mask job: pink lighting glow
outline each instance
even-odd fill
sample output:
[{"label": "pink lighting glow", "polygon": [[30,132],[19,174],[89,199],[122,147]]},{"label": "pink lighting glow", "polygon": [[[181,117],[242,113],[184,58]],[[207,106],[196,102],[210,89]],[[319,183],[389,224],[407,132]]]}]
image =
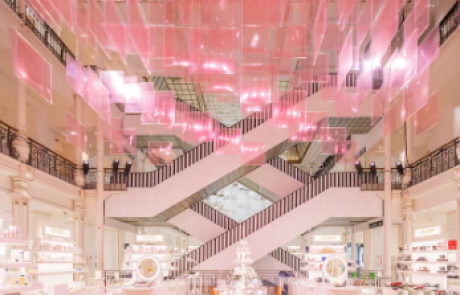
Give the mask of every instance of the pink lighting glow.
[{"label": "pink lighting glow", "polygon": [[171,164],[174,158],[173,143],[171,142],[155,142],[149,141],[148,146],[148,156],[151,163],[158,166],[167,165]]}]

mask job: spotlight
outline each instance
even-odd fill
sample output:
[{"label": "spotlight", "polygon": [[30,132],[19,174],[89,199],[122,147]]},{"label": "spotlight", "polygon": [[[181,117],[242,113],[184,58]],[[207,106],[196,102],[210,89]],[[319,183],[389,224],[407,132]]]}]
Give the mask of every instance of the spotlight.
[{"label": "spotlight", "polygon": [[114,159],[112,165],[112,167],[114,175],[117,175],[118,173],[119,160],[118,159]]},{"label": "spotlight", "polygon": [[87,175],[89,172],[89,163],[86,159],[84,162],[83,160],[83,171],[84,175]]},{"label": "spotlight", "polygon": [[125,169],[124,171],[126,177],[130,172],[132,164],[131,161],[127,161],[125,165]]},{"label": "spotlight", "polygon": [[358,174],[362,174],[363,170],[363,168],[360,162],[358,161],[355,162],[355,167],[358,173]]},{"label": "spotlight", "polygon": [[370,169],[371,175],[375,176],[377,171],[376,170],[376,166],[375,162],[371,162],[370,165]]},{"label": "spotlight", "polygon": [[396,165],[397,170],[400,175],[403,175],[404,173],[404,168],[401,162],[398,162]]}]

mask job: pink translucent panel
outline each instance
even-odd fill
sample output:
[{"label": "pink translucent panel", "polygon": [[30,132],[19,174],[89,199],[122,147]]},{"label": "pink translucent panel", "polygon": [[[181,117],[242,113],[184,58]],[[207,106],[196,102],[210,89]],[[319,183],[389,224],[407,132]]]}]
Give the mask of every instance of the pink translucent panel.
[{"label": "pink translucent panel", "polygon": [[278,25],[280,21],[279,6],[279,1],[275,0],[246,0],[241,2],[241,19],[242,25],[247,26],[260,26],[264,27],[269,26],[274,26]]},{"label": "pink translucent panel", "polygon": [[104,86],[110,93],[111,103],[126,103],[125,91],[124,72],[122,71],[100,71],[99,76],[101,82]]},{"label": "pink translucent panel", "polygon": [[105,5],[105,1],[101,2],[103,6],[103,11],[100,10],[97,0],[89,0],[90,22],[90,30],[102,49],[107,50],[110,46],[110,41],[106,31]]},{"label": "pink translucent panel", "polygon": [[345,102],[347,99],[347,88],[343,87],[340,89],[334,86],[330,87],[328,87],[322,88],[320,92],[321,100],[323,102]]},{"label": "pink translucent panel", "polygon": [[225,94],[233,96],[239,94],[239,75],[210,75],[209,79],[205,82],[201,82],[203,86],[203,92],[207,94],[221,94],[225,95]]},{"label": "pink translucent panel", "polygon": [[100,117],[107,122],[110,122],[110,92],[104,86],[97,77],[91,69],[87,69],[87,101],[90,107],[97,112]]},{"label": "pink translucent panel", "polygon": [[150,34],[148,25],[141,7],[138,0],[127,0],[128,14],[128,32],[132,43],[136,49],[144,64],[147,65],[149,61],[150,55]]},{"label": "pink translucent panel", "polygon": [[356,161],[358,157],[359,150],[359,145],[357,142],[351,141],[341,141],[340,145],[337,148],[337,155],[335,158],[335,162],[339,164],[344,164],[348,165],[355,164]]},{"label": "pink translucent panel", "polygon": [[306,57],[307,49],[310,45],[309,39],[311,39],[309,35],[310,33],[306,26],[290,26],[288,27],[279,28],[276,32],[275,45],[273,55],[275,58],[284,57]]},{"label": "pink translucent panel", "polygon": [[241,164],[248,165],[261,165],[265,164],[265,147],[264,143],[256,142],[242,142],[241,147]]},{"label": "pink translucent panel", "polygon": [[52,4],[52,0],[27,0],[29,6],[47,22],[50,24],[53,23],[58,26],[60,27],[61,23],[61,18],[58,12]]},{"label": "pink translucent panel", "polygon": [[395,55],[397,57],[392,61],[391,70],[390,95],[390,99],[395,98],[397,94],[401,91],[403,87],[409,83],[416,74],[417,70],[418,47],[417,44],[418,37],[416,35],[412,35],[410,39],[406,41],[401,51]]},{"label": "pink translucent panel", "polygon": [[167,35],[169,28],[156,26],[152,26],[150,30],[150,38],[151,42],[150,51],[150,57],[153,59],[161,59],[161,64],[163,64],[163,60],[162,60],[165,56],[164,39],[168,36],[170,37],[168,38],[175,38],[174,36],[175,31],[173,27],[172,29],[172,33],[173,35]]},{"label": "pink translucent panel", "polygon": [[114,0],[106,0],[106,31],[111,41],[113,48],[118,52],[124,63],[126,63],[127,47],[127,27],[124,23],[120,14],[118,10],[117,5],[122,5],[127,6],[118,2],[116,5]]},{"label": "pink translucent panel", "polygon": [[305,123],[299,124],[291,125],[289,129],[289,137],[291,141],[298,142],[307,141],[311,141],[315,140],[315,137],[320,127],[329,127],[328,114],[324,112],[308,112],[306,115],[306,119]]},{"label": "pink translucent panel", "polygon": [[204,15],[201,26],[216,26],[233,27],[239,25],[240,7],[240,0],[222,0],[218,1],[212,0],[200,0],[200,9],[201,15]]},{"label": "pink translucent panel", "polygon": [[[173,0],[175,3],[174,12],[175,10],[175,21],[176,25],[191,26],[191,25],[198,26],[200,25],[200,0]],[[172,9],[168,9],[169,12]],[[169,16],[172,13],[168,13]],[[172,0],[167,0],[170,1]]]},{"label": "pink translucent panel", "polygon": [[439,96],[438,92],[434,92],[430,97],[427,103],[420,109],[415,113],[415,136],[418,136],[432,127],[438,123],[439,117]]},{"label": "pink translucent panel", "polygon": [[338,57],[338,67],[337,84],[339,88],[341,88],[346,79],[348,73],[352,68],[354,62],[353,55],[354,51],[353,50],[353,30],[350,30]]},{"label": "pink translucent panel", "polygon": [[48,4],[44,4],[44,6],[49,7],[49,9],[54,10],[54,14],[56,18],[57,18],[56,21],[59,25],[59,21],[62,20],[68,27],[72,32],[73,28],[73,19],[74,15],[73,10],[74,8],[73,1],[63,0],[41,0],[42,2],[43,3],[48,2]]},{"label": "pink translucent panel", "polygon": [[316,60],[316,58],[321,47],[323,40],[324,39],[327,27],[327,16],[328,18],[327,2],[324,0],[320,0],[318,11],[315,24],[314,31],[314,60]]},{"label": "pink translucent panel", "polygon": [[76,119],[69,113],[67,111],[66,118],[66,138],[70,143],[76,147],[82,149],[80,150],[85,150],[86,148],[86,140],[85,142],[86,132],[85,127]]},{"label": "pink translucent panel", "polygon": [[357,26],[357,45],[360,46],[364,40],[369,30],[370,30],[373,19],[372,10],[372,2],[368,1],[364,6],[358,19]]},{"label": "pink translucent panel", "polygon": [[364,99],[366,98],[367,94],[365,93],[361,93],[357,92],[359,93],[349,93],[346,95],[347,99],[345,102],[340,101],[336,103],[336,116],[339,117],[348,117],[355,118],[367,115],[370,115],[368,114],[363,114],[363,111],[361,109],[361,105]]},{"label": "pink translucent panel", "polygon": [[125,85],[124,83],[125,93],[125,113],[137,113],[142,111],[142,105],[143,95],[152,91],[154,85],[151,83],[137,83],[137,77],[129,77],[124,79]]},{"label": "pink translucent panel", "polygon": [[314,0],[286,0],[282,8],[284,7],[285,14],[284,15],[283,23],[288,25],[295,24],[314,24],[317,13],[318,5],[318,1]]},{"label": "pink translucent panel", "polygon": [[190,112],[187,112],[182,114],[183,135],[182,139],[188,142],[196,142],[213,141],[215,135],[214,130],[214,126],[213,121],[211,117],[205,113],[198,112],[194,113]]},{"label": "pink translucent panel", "polygon": [[269,50],[270,46],[270,28],[261,27],[242,27],[242,45],[243,63],[266,63],[266,56]]},{"label": "pink translucent panel", "polygon": [[430,21],[430,0],[418,0],[417,2],[416,0],[414,11],[415,9],[416,25],[417,29],[420,35],[428,28]]},{"label": "pink translucent panel", "polygon": [[304,123],[306,120],[305,103],[298,103],[294,101],[285,101],[272,104],[272,111],[273,115],[272,119],[273,127],[280,128],[287,128],[290,126]]},{"label": "pink translucent panel", "polygon": [[425,70],[416,76],[404,89],[404,101],[406,114],[405,115],[405,119],[407,119],[411,116],[424,105],[428,102],[429,96],[429,70]]},{"label": "pink translucent panel", "polygon": [[373,77],[374,69],[372,66],[368,65],[365,64],[364,68],[360,74],[357,81],[357,87],[359,92],[363,93],[367,93],[373,90]]},{"label": "pink translucent panel", "polygon": [[82,43],[86,46],[88,42],[89,32],[89,16],[88,3],[81,1],[76,1],[75,4],[75,22],[74,31],[81,43]]},{"label": "pink translucent panel", "polygon": [[397,1],[392,1],[388,0],[383,3],[378,14],[378,18],[374,22],[372,30],[372,37],[371,52],[372,58],[377,60],[381,60],[388,48],[393,38],[397,31],[398,27],[398,18],[399,6]]},{"label": "pink translucent panel", "polygon": [[354,7],[358,2],[357,0],[342,0],[337,2],[338,14],[338,23],[341,24],[342,30],[344,29],[350,16],[352,12]]},{"label": "pink translucent panel", "polygon": [[429,34],[425,37],[424,41],[420,44],[418,52],[418,72],[422,71],[431,65],[432,62],[436,59],[439,54],[440,34],[438,26],[435,26]]},{"label": "pink translucent panel", "polygon": [[321,154],[338,154],[342,152],[342,143],[346,141],[347,133],[345,127],[327,127],[325,128],[320,128],[319,133],[319,139],[321,142]]},{"label": "pink translucent panel", "polygon": [[136,149],[137,145],[136,140],[136,129],[117,129],[111,128],[110,155],[136,155]]},{"label": "pink translucent panel", "polygon": [[300,84],[303,84],[305,82],[329,82],[329,54],[318,54],[315,62],[313,54],[308,54],[305,59],[299,59],[296,66],[295,74],[298,80],[296,81]]},{"label": "pink translucent panel", "polygon": [[344,33],[340,30],[340,25],[339,25],[335,23],[329,23],[326,25],[326,29],[325,33],[320,49],[323,50],[339,50],[344,38],[343,37]]},{"label": "pink translucent panel", "polygon": [[388,92],[385,88],[380,88],[376,93],[372,99],[371,104],[372,102],[371,111],[371,124],[374,125],[377,121],[381,117],[383,116],[386,105]]},{"label": "pink translucent panel", "polygon": [[[154,25],[173,25],[175,22],[175,11],[176,5],[180,1],[168,0],[162,0],[158,1],[149,1],[147,5],[149,6],[149,24]],[[180,2],[184,2],[183,0]],[[193,1],[188,1],[191,2]]]},{"label": "pink translucent panel", "polygon": [[175,94],[172,92],[160,92],[148,91],[142,93],[142,103],[141,124],[168,124],[170,125],[175,123]]},{"label": "pink translucent panel", "polygon": [[158,166],[167,165],[171,164],[174,158],[173,143],[171,142],[155,142],[149,141],[148,146],[148,156],[151,163]]},{"label": "pink translucent panel", "polygon": [[416,15],[415,10],[412,10],[408,17],[407,18],[404,23],[404,38],[407,39],[411,37],[412,37],[413,34],[418,34],[416,26]]},{"label": "pink translucent panel", "polygon": [[403,102],[402,100],[398,100],[386,112],[384,116],[384,120],[383,135],[385,137],[388,135],[401,124],[405,116],[405,111],[403,106]]},{"label": "pink translucent panel", "polygon": [[257,104],[261,106],[272,102],[277,98],[278,80],[278,74],[277,67],[264,65],[260,66],[248,66],[244,65],[242,68],[241,82],[240,86],[241,92],[241,96],[240,100],[242,104]]},{"label": "pink translucent panel", "polygon": [[82,65],[78,61],[74,60],[69,54],[66,61],[66,77],[67,81],[77,94],[79,94],[82,98],[86,100],[87,95],[86,88],[86,71]]},{"label": "pink translucent panel", "polygon": [[216,127],[215,148],[216,154],[222,155],[223,154],[227,155],[230,154],[240,154],[241,150],[241,129],[235,128],[224,128]]},{"label": "pink translucent panel", "polygon": [[42,96],[45,100],[51,104],[53,103],[52,90],[52,67],[16,30],[12,30],[13,56],[13,63],[16,76],[24,81],[28,85]]}]

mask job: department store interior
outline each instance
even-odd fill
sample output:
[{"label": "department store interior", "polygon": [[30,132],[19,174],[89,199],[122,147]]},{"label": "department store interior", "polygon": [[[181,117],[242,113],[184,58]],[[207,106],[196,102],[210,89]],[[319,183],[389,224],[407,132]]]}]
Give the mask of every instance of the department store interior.
[{"label": "department store interior", "polygon": [[459,0],[0,0],[0,295],[416,295],[460,295],[460,57]]}]

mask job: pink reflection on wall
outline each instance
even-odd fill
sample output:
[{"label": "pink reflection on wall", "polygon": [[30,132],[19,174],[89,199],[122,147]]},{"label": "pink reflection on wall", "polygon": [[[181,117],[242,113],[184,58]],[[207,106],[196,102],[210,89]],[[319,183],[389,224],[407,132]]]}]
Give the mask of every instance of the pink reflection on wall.
[{"label": "pink reflection on wall", "polygon": [[241,27],[242,37],[241,41],[242,45],[242,56],[243,54],[242,63],[254,63],[259,62],[261,63],[266,62],[266,55],[268,54],[270,46],[270,35],[271,31],[270,28],[264,27]]},{"label": "pink reflection on wall", "polygon": [[13,29],[12,32],[12,40],[13,62],[15,73],[16,76],[21,79],[44,98],[48,103],[53,104],[52,87],[52,67],[17,31]]},{"label": "pink reflection on wall", "polygon": [[266,160],[265,159],[265,147],[264,143],[258,142],[242,142],[241,145],[241,164],[246,165],[261,165],[265,164]]},{"label": "pink reflection on wall", "polygon": [[306,58],[302,59],[298,59],[295,72],[293,73],[297,76],[299,85],[308,82],[329,82],[329,54],[325,54],[321,53],[316,56],[316,60],[314,62],[314,57],[312,54],[308,54]]},{"label": "pink reflection on wall", "polygon": [[278,81],[278,74],[277,67],[264,65],[258,66],[259,65],[249,66],[244,65],[242,68],[241,85],[240,83],[241,91],[241,96],[240,100],[241,104],[246,104],[250,105],[252,104],[262,106],[274,101],[277,97]]},{"label": "pink reflection on wall", "polygon": [[157,142],[149,141],[148,146],[148,156],[151,163],[158,166],[167,165],[171,164],[174,158],[173,143],[171,142]]},{"label": "pink reflection on wall", "polygon": [[357,92],[357,93],[346,93],[347,101],[340,101],[336,102],[336,116],[341,118],[345,117],[352,118],[356,118],[361,116],[370,115],[368,114],[363,114],[361,108],[363,101],[367,98],[368,94],[364,93]]},{"label": "pink reflection on wall", "polygon": [[70,143],[76,147],[81,149],[82,151],[86,150],[86,131],[84,126],[68,112],[67,111],[66,118],[66,138]]},{"label": "pink reflection on wall", "polygon": [[89,37],[89,14],[88,3],[84,3],[83,1],[76,1],[75,6],[75,21],[74,32],[77,36],[82,44],[87,45]]},{"label": "pink reflection on wall", "polygon": [[216,127],[215,144],[215,150],[216,154],[221,155],[240,154],[241,150],[241,129],[237,128],[224,128]]},{"label": "pink reflection on wall", "polygon": [[182,114],[182,126],[183,124],[182,135],[183,135],[182,139],[188,142],[196,142],[213,141],[215,136],[214,128],[214,124],[212,118],[208,114],[199,112],[194,113],[192,112],[187,112]]},{"label": "pink reflection on wall", "polygon": [[101,82],[104,86],[110,93],[111,103],[126,103],[125,91],[126,93],[124,78],[124,71],[99,71],[99,77]]},{"label": "pink reflection on wall", "polygon": [[141,124],[168,124],[170,125],[175,123],[175,94],[172,92],[164,92],[146,91],[142,93],[142,103]]},{"label": "pink reflection on wall", "polygon": [[428,33],[423,42],[420,44],[418,52],[418,72],[422,71],[428,67],[438,57],[440,49],[439,47],[440,41],[440,34],[439,27],[435,26],[430,33]]},{"label": "pink reflection on wall", "polygon": [[438,123],[439,119],[439,93],[435,91],[430,97],[427,103],[415,113],[415,137],[420,135]]},{"label": "pink reflection on wall", "polygon": [[414,10],[416,19],[416,26],[419,33],[420,34],[421,34],[428,28],[430,21],[430,0],[417,0],[415,4]]},{"label": "pink reflection on wall", "polygon": [[306,120],[305,103],[299,103],[292,101],[284,101],[272,104],[272,114],[273,112],[272,121],[273,127],[278,128],[289,128],[290,126],[304,123]]},{"label": "pink reflection on wall", "polygon": [[428,102],[429,96],[429,70],[427,69],[416,76],[404,89],[404,101],[406,113],[405,119],[408,119],[410,117],[424,105]]},{"label": "pink reflection on wall", "polygon": [[87,97],[87,90],[86,81],[87,83],[86,71],[82,65],[78,61],[74,60],[71,56],[67,56],[66,65],[66,77],[67,81],[77,94],[79,94],[85,101]]},{"label": "pink reflection on wall", "polygon": [[92,70],[88,68],[87,73],[87,99],[88,105],[96,111],[101,118],[107,122],[110,122],[110,92],[104,86]]},{"label": "pink reflection on wall", "polygon": [[315,140],[315,137],[319,131],[320,127],[328,127],[329,125],[328,114],[325,112],[307,112],[305,122],[300,124],[294,124],[289,127],[289,140],[296,142],[307,141],[311,141]]}]

